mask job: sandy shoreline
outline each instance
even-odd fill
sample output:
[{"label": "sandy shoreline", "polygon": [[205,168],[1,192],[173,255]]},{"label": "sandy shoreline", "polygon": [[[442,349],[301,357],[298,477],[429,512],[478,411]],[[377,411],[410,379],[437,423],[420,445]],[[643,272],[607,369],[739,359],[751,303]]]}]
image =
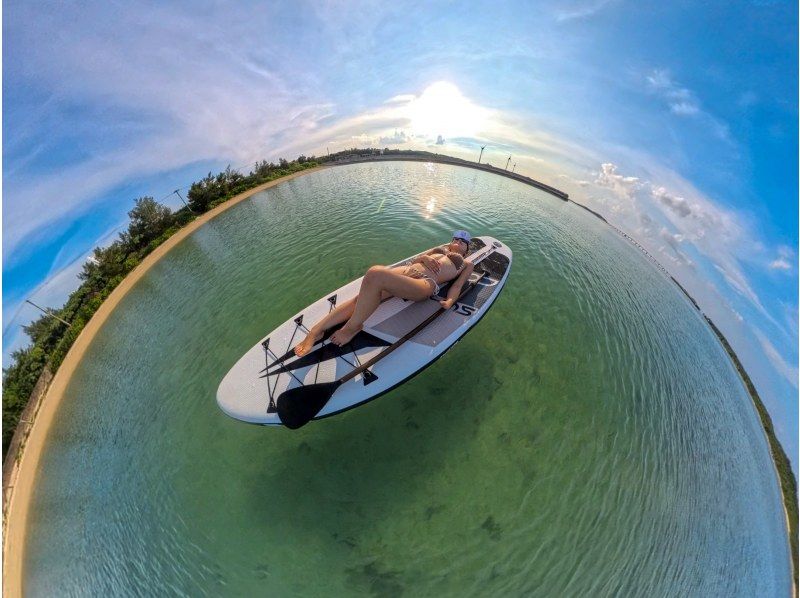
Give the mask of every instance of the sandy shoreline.
[{"label": "sandy shoreline", "polygon": [[316,172],[329,166],[322,165],[288,175],[261,185],[234,197],[201,216],[181,229],[146,257],[113,291],[90,320],[74,343],[54,377],[40,407],[26,442],[18,468],[18,473],[8,505],[6,528],[3,543],[3,595],[9,597],[22,596],[22,559],[25,547],[25,536],[30,500],[44,443],[67,386],[73,373],[93,339],[120,301],[148,270],[173,248],[207,222],[233,206],[257,193],[311,172]]}]

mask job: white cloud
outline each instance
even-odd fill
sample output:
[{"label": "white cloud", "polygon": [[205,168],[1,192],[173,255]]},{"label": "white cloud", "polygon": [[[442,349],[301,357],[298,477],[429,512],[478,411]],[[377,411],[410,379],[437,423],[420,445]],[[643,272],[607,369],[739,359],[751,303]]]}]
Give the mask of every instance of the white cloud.
[{"label": "white cloud", "polygon": [[699,102],[694,93],[687,88],[681,86],[674,82],[669,72],[664,69],[656,69],[645,77],[650,90],[658,95],[666,101],[671,111],[676,114],[690,116],[698,114],[700,110]]},{"label": "white cloud", "polygon": [[778,257],[770,262],[768,266],[770,270],[777,270],[785,272],[789,272],[793,270],[792,266],[795,262],[795,253],[792,248],[782,245],[777,248]]},{"label": "white cloud", "polygon": [[798,369],[795,364],[791,364],[786,361],[762,331],[754,327],[753,331],[762,346],[764,353],[778,372],[782,375],[796,388],[798,388]]},{"label": "white cloud", "polygon": [[670,104],[670,108],[673,113],[680,115],[694,115],[700,112],[699,106],[695,103],[684,101],[673,103]]},{"label": "white cloud", "polygon": [[406,143],[412,139],[402,130],[395,130],[394,134],[389,136],[384,136],[379,138],[378,143],[381,147],[391,145],[397,145]]},{"label": "white cloud", "polygon": [[681,117],[694,118],[703,123],[710,129],[715,136],[731,145],[735,145],[730,133],[730,127],[712,114],[704,110],[695,92],[688,88],[684,87],[674,80],[670,72],[666,69],[654,69],[644,77],[647,90],[666,104],[671,113]]},{"label": "white cloud", "polygon": [[656,187],[651,190],[652,196],[663,205],[682,218],[692,214],[692,209],[689,205],[688,201],[684,198],[670,194],[664,187]]},{"label": "white cloud", "polygon": [[[666,227],[662,227],[659,231],[658,238],[665,242],[673,254],[669,256],[676,263],[679,263],[692,268],[694,266],[693,262],[686,253],[684,253],[680,247],[681,243],[685,240],[685,236],[683,234],[670,232]],[[662,251],[662,253],[666,253],[669,255],[669,252]]]},{"label": "white cloud", "polygon": [[791,264],[783,258],[778,258],[769,263],[769,268],[773,270],[778,270],[787,271],[791,270]]},{"label": "white cloud", "polygon": [[[161,5],[142,11],[131,5],[98,5],[65,19],[63,10],[43,10],[37,5],[18,5],[7,17],[15,36],[16,55],[24,55],[26,61],[9,65],[19,81],[31,80],[53,93],[45,108],[51,119],[77,106],[85,109],[89,120],[94,109],[110,123],[133,121],[132,134],[114,144],[102,136],[106,122],[94,122],[94,133],[81,135],[97,147],[81,147],[85,160],[34,176],[5,172],[4,233],[5,263],[22,248],[48,235],[53,227],[63,227],[67,216],[74,219],[107,198],[107,192],[130,181],[204,161],[228,161],[237,164],[280,157],[271,151],[289,137],[298,138],[322,125],[334,115],[335,107],[322,99],[314,76],[296,65],[284,72],[274,65],[286,64],[281,52],[266,43],[256,21],[238,18],[235,10],[221,9],[214,15],[191,17],[178,9]],[[35,144],[31,127],[8,128],[9,141],[19,147]],[[68,140],[75,135],[72,121],[47,131],[52,139]],[[109,27],[97,27],[93,20],[108,17]],[[24,157],[17,160],[17,171],[31,160]]]},{"label": "white cloud", "polygon": [[595,184],[611,189],[616,194],[621,197],[628,199],[633,199],[642,186],[639,178],[630,176],[624,176],[617,173],[617,166],[611,163],[603,163],[595,179]]},{"label": "white cloud", "polygon": [[651,240],[649,250],[659,252],[673,263],[693,269],[697,267],[697,260],[691,256],[695,252],[705,257],[713,267],[711,271],[719,274],[733,290],[747,300],[773,324],[778,324],[765,307],[745,272],[744,264],[767,265],[766,249],[747,224],[747,219],[730,209],[724,208],[704,195],[674,173],[662,170],[660,175],[681,191],[676,191],[665,185],[622,173],[616,164],[604,161],[595,175],[595,187],[612,191],[611,197],[592,196],[593,201],[602,205],[615,217],[618,225]]},{"label": "white cloud", "polygon": [[384,101],[384,104],[406,104],[414,100],[416,96],[412,94],[401,94],[392,97]]},{"label": "white cloud", "polygon": [[571,6],[564,6],[569,3],[563,3],[559,4],[560,9],[556,12],[555,17],[558,22],[560,22],[583,19],[593,16],[609,5],[615,4],[617,0],[594,0],[590,1],[573,2]]}]

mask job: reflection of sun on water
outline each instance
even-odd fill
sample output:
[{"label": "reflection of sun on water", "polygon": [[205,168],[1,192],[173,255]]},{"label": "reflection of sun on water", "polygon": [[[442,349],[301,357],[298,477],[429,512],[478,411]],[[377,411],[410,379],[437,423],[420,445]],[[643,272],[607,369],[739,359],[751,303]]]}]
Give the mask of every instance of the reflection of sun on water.
[{"label": "reflection of sun on water", "polygon": [[434,136],[441,135],[445,137],[464,136],[474,136],[483,129],[488,116],[488,110],[477,106],[467,99],[455,85],[442,81],[433,84],[426,88],[421,95],[410,102],[407,108],[413,131],[416,135]]},{"label": "reflection of sun on water", "polygon": [[435,210],[437,201],[435,197],[430,197],[426,205],[426,213],[424,214],[426,219],[430,219],[431,216]]}]

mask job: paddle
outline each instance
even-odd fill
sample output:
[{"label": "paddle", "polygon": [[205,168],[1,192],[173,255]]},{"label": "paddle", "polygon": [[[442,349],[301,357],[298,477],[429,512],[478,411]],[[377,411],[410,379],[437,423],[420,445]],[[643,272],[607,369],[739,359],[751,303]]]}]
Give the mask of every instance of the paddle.
[{"label": "paddle", "polygon": [[[271,363],[261,370],[261,373],[281,364],[290,359],[296,357],[295,348],[291,347],[282,356],[278,357]],[[326,330],[321,338],[312,345],[314,346],[320,345],[325,347],[324,342],[336,331],[344,325],[343,322]],[[482,254],[480,248],[467,257],[474,258],[477,254],[479,257],[473,260],[476,265],[496,248],[494,246],[488,249],[484,248]],[[354,350],[371,346],[380,346],[383,344],[389,344],[382,341],[377,344],[372,345],[354,346]],[[454,281],[450,281],[442,286],[440,293],[445,292]],[[351,341],[353,345],[358,342],[362,342],[366,339],[358,339],[363,334],[359,333],[354,339],[355,343]],[[327,299],[335,305],[336,294]],[[300,325],[303,316],[301,315],[295,322]],[[281,368],[280,373],[287,371],[292,368]],[[393,298],[390,296],[385,299],[381,300],[381,303]],[[269,374],[271,375],[278,372],[274,371]],[[307,353],[306,357],[312,354]],[[302,367],[308,364],[303,363]],[[418,254],[415,258],[423,254]],[[411,262],[414,258],[407,261]],[[447,295],[439,295],[443,297]]]},{"label": "paddle", "polygon": [[[314,418],[327,403],[338,388],[343,384],[363,372],[398,348],[422,330],[443,313],[449,310],[441,307],[404,336],[359,367],[355,368],[339,379],[331,382],[300,386],[284,391],[277,399],[276,404],[279,417],[282,423],[290,429],[296,429],[304,425]],[[467,284],[458,296],[457,301],[467,294],[486,275],[483,271],[474,282]],[[481,259],[485,258],[492,250],[483,255]]]}]

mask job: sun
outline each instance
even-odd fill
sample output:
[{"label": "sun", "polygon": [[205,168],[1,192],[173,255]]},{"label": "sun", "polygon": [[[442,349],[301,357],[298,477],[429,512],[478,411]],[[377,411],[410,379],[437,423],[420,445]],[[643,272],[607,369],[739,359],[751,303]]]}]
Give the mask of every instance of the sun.
[{"label": "sun", "polygon": [[456,86],[446,81],[440,81],[429,86],[416,98],[408,104],[408,115],[413,133],[418,136],[435,137],[441,134],[444,138],[457,137],[476,136],[483,128],[488,116],[488,110],[477,106],[464,96]]}]

